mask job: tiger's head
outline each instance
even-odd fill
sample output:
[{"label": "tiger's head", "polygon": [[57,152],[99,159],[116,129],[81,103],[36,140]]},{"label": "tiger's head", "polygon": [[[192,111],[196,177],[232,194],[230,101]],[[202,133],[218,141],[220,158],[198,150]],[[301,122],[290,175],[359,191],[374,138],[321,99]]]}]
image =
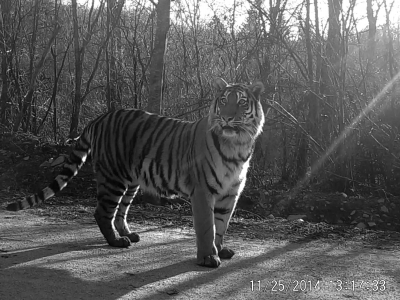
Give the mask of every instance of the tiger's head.
[{"label": "tiger's head", "polygon": [[261,133],[264,122],[264,115],[259,98],[260,93],[265,89],[261,82],[256,82],[250,85],[242,84],[228,84],[223,79],[217,78],[214,83],[218,95],[212,103],[210,108],[209,123],[211,130],[220,136],[226,139],[249,140],[254,140]]}]

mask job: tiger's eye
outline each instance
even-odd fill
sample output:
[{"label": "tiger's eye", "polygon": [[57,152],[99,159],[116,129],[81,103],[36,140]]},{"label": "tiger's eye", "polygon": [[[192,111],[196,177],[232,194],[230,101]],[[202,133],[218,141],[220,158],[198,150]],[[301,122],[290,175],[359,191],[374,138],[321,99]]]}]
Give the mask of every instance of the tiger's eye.
[{"label": "tiger's eye", "polygon": [[246,99],[242,99],[238,102],[240,103],[238,104],[243,106],[247,104],[247,103]]}]

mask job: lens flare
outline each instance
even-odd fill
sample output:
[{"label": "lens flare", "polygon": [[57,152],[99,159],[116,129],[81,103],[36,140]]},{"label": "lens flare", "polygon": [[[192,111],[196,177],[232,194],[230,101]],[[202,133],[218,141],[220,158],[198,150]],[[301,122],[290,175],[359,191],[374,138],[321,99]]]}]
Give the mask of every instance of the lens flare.
[{"label": "lens flare", "polygon": [[302,179],[298,181],[297,185],[293,188],[290,194],[290,198],[294,197],[309,180],[321,167],[326,160],[336,149],[341,142],[344,141],[352,129],[356,127],[374,107],[382,101],[383,97],[400,77],[400,73],[399,71],[385,86],[371,101],[360,113],[357,117],[355,117],[351,123],[347,126],[345,128],[339,136],[329,147],[325,152],[311,167],[310,171],[306,173]]}]

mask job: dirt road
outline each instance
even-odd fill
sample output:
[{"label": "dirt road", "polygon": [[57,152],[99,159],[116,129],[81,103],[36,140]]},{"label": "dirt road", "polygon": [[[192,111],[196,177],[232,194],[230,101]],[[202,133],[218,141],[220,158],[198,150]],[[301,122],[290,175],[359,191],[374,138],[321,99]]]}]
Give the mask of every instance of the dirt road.
[{"label": "dirt road", "polygon": [[400,299],[400,253],[399,248],[386,250],[366,247],[360,243],[314,240],[295,242],[270,240],[238,239],[228,235],[227,243],[238,253],[229,261],[224,261],[219,269],[202,268],[195,264],[195,240],[193,230],[168,229],[131,224],[132,228],[141,234],[141,241],[128,249],[118,249],[107,246],[97,227],[92,220],[73,221],[53,220],[25,212],[14,213],[2,210],[0,214],[0,300],[19,299],[156,299],[353,299]]}]

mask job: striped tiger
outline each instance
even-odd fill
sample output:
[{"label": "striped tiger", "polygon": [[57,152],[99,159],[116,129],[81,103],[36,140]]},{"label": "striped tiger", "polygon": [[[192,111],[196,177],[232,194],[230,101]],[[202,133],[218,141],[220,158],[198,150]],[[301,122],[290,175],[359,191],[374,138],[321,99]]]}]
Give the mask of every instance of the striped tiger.
[{"label": "striped tiger", "polygon": [[223,246],[223,238],[236,205],[239,196],[245,185],[247,171],[254,147],[256,137],[261,133],[264,122],[264,114],[258,97],[264,88],[260,81],[250,85],[240,84],[228,84],[222,79],[216,79],[214,85],[217,91],[217,96],[211,103],[209,115],[195,122],[190,122],[164,117],[134,109],[124,109],[104,114],[91,122],[83,131],[61,172],[51,184],[38,193],[8,205],[7,210],[16,211],[34,206],[43,202],[65,187],[70,179],[76,175],[90,153],[97,182],[97,205],[94,215],[96,222],[109,245],[117,247],[128,247],[133,242],[139,242],[139,234],[130,231],[127,221],[127,214],[131,203],[139,188],[157,195],[179,195],[191,199],[197,248],[197,265],[217,268],[223,259],[230,259],[235,251]]}]

